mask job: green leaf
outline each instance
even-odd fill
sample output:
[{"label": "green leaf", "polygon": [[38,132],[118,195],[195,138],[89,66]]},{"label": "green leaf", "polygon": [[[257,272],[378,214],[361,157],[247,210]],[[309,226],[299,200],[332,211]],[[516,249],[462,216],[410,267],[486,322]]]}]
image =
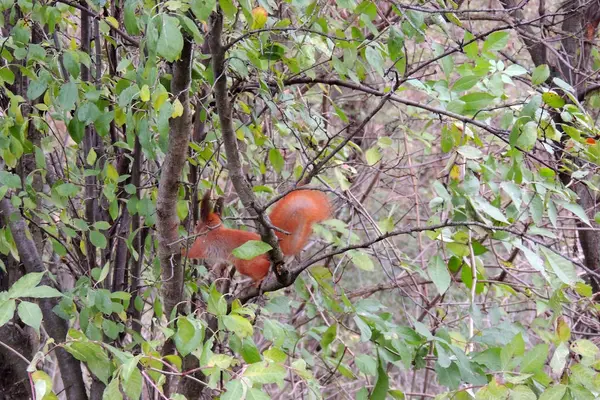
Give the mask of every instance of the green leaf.
[{"label": "green leaf", "polygon": [[558,109],[563,107],[566,103],[565,99],[563,99],[560,95],[555,92],[551,91],[549,91],[542,94],[542,100],[549,106]]},{"label": "green leaf", "polygon": [[109,339],[116,340],[121,332],[123,331],[123,325],[108,319],[104,319],[102,322],[102,329],[104,333]]},{"label": "green leaf", "polygon": [[323,348],[325,348],[334,341],[337,336],[337,324],[332,324],[323,334],[320,343]]},{"label": "green leaf", "polygon": [[58,98],[58,103],[64,110],[68,111],[74,109],[75,104],[78,98],[78,89],[76,83],[71,81],[61,87]]},{"label": "green leaf", "polygon": [[479,209],[494,219],[501,222],[508,223],[508,221],[504,215],[503,215],[501,210],[496,207],[492,205],[483,198],[477,198],[474,202],[478,209]]},{"label": "green leaf", "polygon": [[69,121],[67,128],[70,136],[74,142],[78,144],[82,142],[84,136],[85,130],[85,124],[75,118],[74,118]]},{"label": "green leaf", "polygon": [[273,148],[269,150],[269,160],[271,164],[277,173],[281,173],[282,170],[285,162],[283,157],[278,149],[274,148]]},{"label": "green leaf", "polygon": [[380,51],[372,46],[367,46],[365,52],[365,56],[370,66],[376,71],[379,76],[384,77],[384,60],[382,56]]},{"label": "green leaf", "polygon": [[575,89],[569,84],[563,80],[559,78],[553,78],[553,80],[552,80],[554,84],[568,92],[573,93],[575,92]]},{"label": "green leaf", "polygon": [[158,40],[157,47],[158,54],[165,58],[168,62],[173,62],[179,59],[183,46],[183,38],[179,26],[179,22],[177,18],[166,15],[162,15],[162,29]]},{"label": "green leaf", "polygon": [[174,341],[178,350],[182,356],[186,356],[201,346],[204,336],[204,328],[194,320],[190,319],[190,317],[185,318],[181,316],[177,321],[177,331],[174,337]]},{"label": "green leaf", "polygon": [[563,370],[566,364],[566,361],[569,354],[569,349],[566,343],[562,342],[557,347],[552,357],[550,362],[550,366],[554,374],[560,374]]},{"label": "green leaf", "polygon": [[532,373],[536,373],[543,368],[544,365],[548,356],[548,344],[539,344],[532,348],[532,349],[525,353],[520,368],[522,374]]},{"label": "green leaf", "polygon": [[361,354],[355,357],[355,362],[360,372],[366,375],[372,376],[376,376],[378,372],[377,365],[377,361],[372,356],[365,354]]},{"label": "green leaf", "polygon": [[192,11],[196,17],[200,21],[208,21],[208,18],[212,12],[215,8],[216,4],[216,0],[191,0],[190,5]]},{"label": "green leaf", "polygon": [[79,192],[79,187],[69,182],[70,183],[65,183],[58,185],[55,189],[57,193],[61,196],[67,197],[71,197],[77,195]]},{"label": "green leaf", "polygon": [[277,43],[271,43],[261,48],[260,58],[267,60],[277,61],[282,59],[285,53],[285,47]]},{"label": "green leaf", "polygon": [[478,159],[482,157],[483,155],[482,151],[474,147],[470,146],[459,146],[461,147],[457,148],[457,152],[467,159]]},{"label": "green leaf", "polygon": [[237,315],[227,315],[222,317],[222,321],[227,329],[242,338],[251,337],[253,333],[253,328],[251,323],[246,319],[241,316]]},{"label": "green leaf", "polygon": [[37,304],[26,301],[21,301],[18,306],[17,312],[20,319],[27,325],[31,327],[39,334],[39,329],[41,324],[42,318],[42,313],[40,308]]},{"label": "green leaf", "polygon": [[261,356],[256,346],[253,342],[251,338],[247,338],[243,340],[241,352],[243,358],[246,363],[250,364],[262,361]]},{"label": "green leaf", "polygon": [[66,50],[63,55],[63,64],[70,75],[74,78],[78,78],[80,74],[80,61],[78,53],[72,51]]},{"label": "green leaf", "polygon": [[493,103],[496,97],[488,93],[484,92],[476,92],[470,93],[459,98],[465,103],[465,111],[475,113],[480,111]]},{"label": "green leaf", "polygon": [[287,355],[283,351],[276,347],[271,347],[273,348],[268,349],[263,352],[263,356],[267,359],[278,363],[283,363],[287,360]]},{"label": "green leaf", "polygon": [[545,257],[548,263],[558,278],[564,283],[569,285],[573,285],[578,279],[576,271],[572,263],[568,260],[564,258],[550,250],[549,250],[544,247],[540,247],[540,251]]},{"label": "green leaf", "polygon": [[94,122],[101,116],[101,112],[98,108],[94,103],[86,102],[78,108],[77,113],[77,117],[79,121],[84,122],[86,126]]},{"label": "green leaf", "polygon": [[222,294],[217,291],[213,284],[211,287],[211,290],[208,302],[208,306],[207,308],[208,312],[218,316],[227,314],[227,303]]},{"label": "green leaf", "polygon": [[387,396],[387,392],[389,388],[389,379],[387,373],[383,367],[381,362],[378,362],[377,375],[377,380],[374,388],[371,394],[370,400],[385,400]]},{"label": "green leaf", "polygon": [[374,265],[372,261],[368,255],[357,250],[354,251],[348,252],[348,255],[351,257],[353,264],[362,270],[367,271],[374,271]]},{"label": "green leaf", "polygon": [[251,380],[252,382],[261,384],[278,383],[282,383],[287,373],[286,369],[281,365],[273,363],[268,363],[264,361],[263,362],[251,364],[245,369],[243,376]]},{"label": "green leaf", "polygon": [[578,204],[565,202],[563,202],[562,201],[558,203],[563,206],[566,209],[571,212],[575,215],[583,222],[589,226],[591,227],[591,223],[586,213],[582,207]]},{"label": "green leaf", "polygon": [[63,347],[78,360],[85,362],[95,376],[101,381],[107,385],[108,380],[112,373],[111,362],[107,355],[100,345],[89,342],[70,342]]},{"label": "green leaf", "polygon": [[251,240],[233,250],[232,253],[235,257],[244,260],[249,260],[253,259],[258,256],[266,253],[272,249],[272,247],[266,243],[258,240]]},{"label": "green leaf", "polygon": [[460,78],[456,81],[452,87],[453,92],[461,92],[469,90],[479,82],[481,81],[481,77],[473,75],[469,75],[471,76],[465,76]]},{"label": "green leaf", "polygon": [[126,0],[124,10],[124,24],[126,29],[128,33],[135,36],[141,34],[138,26],[138,18],[135,13],[138,2],[137,0]]},{"label": "green leaf", "polygon": [[543,83],[549,78],[550,74],[550,70],[548,66],[549,65],[543,64],[542,65],[538,65],[535,69],[532,74],[532,84],[535,85],[539,85]]},{"label": "green leaf", "polygon": [[451,282],[451,277],[449,273],[446,265],[442,258],[438,255],[433,256],[435,257],[430,258],[428,265],[428,273],[434,284],[439,293],[440,294],[444,294],[449,287]]},{"label": "green leaf", "polygon": [[1,303],[0,304],[0,327],[4,325],[12,318],[13,318],[16,307],[16,303],[14,299],[10,299]]},{"label": "green leaf", "polygon": [[487,38],[484,43],[483,50],[486,51],[494,51],[503,50],[506,46],[508,42],[509,36],[509,32],[501,31],[497,31],[499,32],[494,32],[490,34]]},{"label": "green leaf", "polygon": [[89,236],[91,243],[95,246],[101,249],[102,249],[106,248],[107,242],[106,237],[100,232],[96,230],[91,230]]},{"label": "green leaf", "polygon": [[511,76],[518,76],[523,75],[527,73],[527,70],[521,66],[517,64],[512,64],[502,72],[506,74],[506,75]]},{"label": "green leaf", "polygon": [[595,358],[599,352],[598,347],[592,342],[586,339],[578,339],[572,343],[570,347],[573,352],[582,356],[586,357]]},{"label": "green leaf", "polygon": [[372,166],[379,162],[383,156],[382,155],[378,147],[374,146],[372,147],[366,151],[365,155],[367,162],[369,166]]},{"label": "green leaf", "polygon": [[95,278],[96,281],[100,283],[101,282],[107,277],[110,271],[110,262],[106,262],[100,273],[97,278]]},{"label": "green leaf", "polygon": [[44,298],[62,297],[64,295],[60,291],[50,286],[42,285],[31,288],[24,289],[19,291],[19,297]]},{"label": "green leaf", "polygon": [[244,399],[245,391],[242,383],[238,380],[232,380],[228,382],[225,387],[227,391],[219,398],[222,400],[237,400]]},{"label": "green leaf", "polygon": [[21,187],[21,180],[19,176],[15,174],[5,171],[0,171],[0,183],[4,184],[10,188],[16,189],[20,189]]},{"label": "green leaf", "polygon": [[10,287],[9,292],[9,296],[14,297],[18,297],[24,291],[36,287],[41,281],[44,275],[44,272],[33,272],[25,275],[20,278]]},{"label": "green leaf", "polygon": [[121,382],[128,399],[140,399],[142,392],[143,387],[143,383],[142,374],[138,368],[133,369],[130,378]]},{"label": "green leaf", "polygon": [[364,342],[369,341],[372,336],[372,331],[368,324],[360,317],[356,314],[353,319],[359,329],[361,333],[361,341]]},{"label": "green leaf", "polygon": [[95,148],[91,148],[86,158],[86,163],[90,166],[94,166],[95,162],[97,158],[97,155],[94,149]]},{"label": "green leaf", "polygon": [[519,385],[511,389],[509,400],[537,400],[537,397],[533,391],[528,387],[523,385]]},{"label": "green leaf", "polygon": [[565,394],[567,389],[568,388],[564,385],[560,384],[558,385],[552,386],[547,389],[543,392],[539,398],[539,400],[561,400]]},{"label": "green leaf", "polygon": [[390,57],[393,62],[397,61],[399,58],[404,57],[404,40],[402,32],[396,27],[392,26],[390,29],[390,33],[389,38],[387,43],[388,45],[388,50]]},{"label": "green leaf", "polygon": [[237,7],[233,4],[232,0],[219,0],[219,4],[224,13],[227,18],[232,19],[234,18],[237,12]]},{"label": "green leaf", "polygon": [[15,75],[14,74],[8,67],[3,67],[1,68],[0,69],[0,79],[7,83],[11,85],[14,84]]},{"label": "green leaf", "polygon": [[533,149],[537,140],[537,122],[530,121],[521,128],[521,133],[518,139],[517,138],[516,146],[525,151],[529,151]]},{"label": "green leaf", "polygon": [[33,101],[35,100],[43,94],[47,89],[48,85],[46,81],[42,79],[37,79],[30,82],[27,89],[27,95],[28,99]]},{"label": "green leaf", "polygon": [[119,389],[119,379],[118,377],[116,378],[111,380],[110,384],[106,387],[102,396],[102,400],[122,400],[123,398],[121,393]]}]

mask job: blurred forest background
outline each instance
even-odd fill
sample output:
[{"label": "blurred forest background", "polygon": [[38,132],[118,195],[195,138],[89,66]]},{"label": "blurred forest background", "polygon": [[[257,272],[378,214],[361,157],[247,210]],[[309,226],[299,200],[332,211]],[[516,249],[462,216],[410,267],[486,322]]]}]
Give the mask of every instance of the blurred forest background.
[{"label": "blurred forest background", "polygon": [[[600,4],[599,0],[381,0],[0,0],[0,400],[9,399],[387,399],[597,399],[600,395],[600,325],[597,298],[600,291],[600,211],[598,200],[600,54],[597,44]],[[299,258],[285,259],[284,273],[271,273],[259,290],[226,265],[186,259],[180,255],[199,218],[199,201],[205,192],[224,197],[224,225],[257,232],[275,249],[268,254],[275,263],[283,261],[263,216],[270,205],[300,185],[325,191],[334,207],[332,218],[314,227],[311,241]]]}]

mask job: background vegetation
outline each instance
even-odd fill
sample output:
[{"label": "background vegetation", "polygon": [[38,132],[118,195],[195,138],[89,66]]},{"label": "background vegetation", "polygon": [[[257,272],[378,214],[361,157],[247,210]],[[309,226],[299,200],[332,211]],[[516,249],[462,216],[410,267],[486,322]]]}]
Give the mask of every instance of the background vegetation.
[{"label": "background vegetation", "polygon": [[[0,0],[0,399],[321,399],[596,399],[600,393],[599,359],[600,221],[598,202],[600,144],[597,127],[600,56],[596,43],[600,4],[595,0],[440,0],[436,1],[224,0]],[[326,191],[335,207],[333,218],[318,226],[304,254],[270,276],[259,291],[225,265],[206,265],[180,257],[199,215],[199,198],[207,191],[224,196],[227,226],[259,231],[275,264],[283,257],[264,218],[267,207],[300,184]]]}]

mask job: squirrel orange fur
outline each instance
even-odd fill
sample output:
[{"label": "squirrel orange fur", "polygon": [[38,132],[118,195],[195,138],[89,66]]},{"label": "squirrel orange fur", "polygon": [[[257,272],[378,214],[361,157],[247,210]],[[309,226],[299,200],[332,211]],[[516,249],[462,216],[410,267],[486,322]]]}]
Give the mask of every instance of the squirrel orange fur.
[{"label": "squirrel orange fur", "polygon": [[[243,260],[233,256],[232,251],[236,248],[251,240],[261,240],[257,233],[227,228],[223,226],[220,216],[220,209],[211,211],[209,193],[205,193],[201,205],[201,218],[196,227],[195,232],[199,235],[187,253],[187,258],[201,258],[213,261],[226,261],[232,263],[240,274],[250,277],[258,287],[269,271],[270,262],[266,253],[249,260]],[[274,226],[289,233],[288,234],[275,230],[283,254],[287,256],[298,254],[305,246],[312,232],[313,224],[328,219],[330,215],[330,205],[327,197],[323,192],[307,189],[292,191],[276,203],[269,217]]]}]

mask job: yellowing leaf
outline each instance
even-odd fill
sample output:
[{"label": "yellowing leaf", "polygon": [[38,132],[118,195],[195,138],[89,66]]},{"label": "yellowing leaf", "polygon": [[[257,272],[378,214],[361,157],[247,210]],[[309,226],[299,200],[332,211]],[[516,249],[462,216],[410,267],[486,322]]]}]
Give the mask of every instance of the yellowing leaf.
[{"label": "yellowing leaf", "polygon": [[116,169],[112,164],[107,164],[106,171],[106,175],[109,180],[113,182],[117,182],[119,177],[118,171]]},{"label": "yellowing leaf", "polygon": [[450,174],[450,178],[454,180],[459,180],[460,176],[460,169],[458,165],[454,165],[451,169]]},{"label": "yellowing leaf", "polygon": [[148,85],[143,85],[140,92],[140,99],[145,102],[150,100],[150,93]]},{"label": "yellowing leaf", "polygon": [[382,155],[378,148],[377,147],[373,147],[369,149],[368,149],[365,154],[366,159],[369,166],[373,166],[374,165],[381,160],[382,156]]},{"label": "yellowing leaf", "polygon": [[183,106],[179,100],[180,99],[176,99],[173,105],[173,111],[171,115],[171,118],[176,118],[182,115],[183,115]]},{"label": "yellowing leaf", "polygon": [[105,18],[106,22],[110,25],[116,28],[119,28],[119,25],[118,20],[111,16],[109,16]]},{"label": "yellowing leaf", "polygon": [[262,7],[257,7],[252,10],[253,23],[252,21],[252,24],[251,29],[255,30],[257,29],[261,29],[266,24],[268,16],[267,11]]},{"label": "yellowing leaf", "polygon": [[164,103],[168,98],[168,93],[166,92],[160,92],[159,94],[155,94],[154,96],[153,107],[154,109],[159,110]]},{"label": "yellowing leaf", "polygon": [[97,155],[94,149],[92,147],[89,152],[87,156],[86,161],[88,165],[93,166],[97,158]]}]

